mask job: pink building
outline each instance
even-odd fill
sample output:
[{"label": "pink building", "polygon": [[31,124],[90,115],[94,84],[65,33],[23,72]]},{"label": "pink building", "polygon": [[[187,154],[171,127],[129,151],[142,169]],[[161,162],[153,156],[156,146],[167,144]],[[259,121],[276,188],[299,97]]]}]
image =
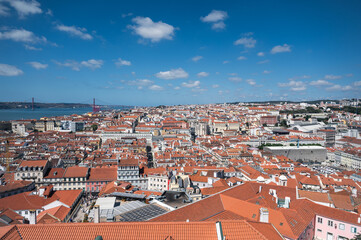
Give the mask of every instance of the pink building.
[{"label": "pink building", "polygon": [[86,182],[86,191],[92,193],[99,193],[101,189],[105,186],[110,182],[118,180],[117,179],[117,167],[104,167],[100,168],[91,168],[89,177],[87,181]]},{"label": "pink building", "polygon": [[[316,219],[315,224],[315,239],[335,240],[339,240],[352,239],[356,234],[361,232],[360,216],[358,214],[348,213],[340,220],[336,220],[333,218],[328,217],[316,214],[315,219]],[[347,219],[347,217],[349,214],[356,215]],[[358,219],[355,223],[355,216]],[[334,216],[339,219],[339,216]]]}]

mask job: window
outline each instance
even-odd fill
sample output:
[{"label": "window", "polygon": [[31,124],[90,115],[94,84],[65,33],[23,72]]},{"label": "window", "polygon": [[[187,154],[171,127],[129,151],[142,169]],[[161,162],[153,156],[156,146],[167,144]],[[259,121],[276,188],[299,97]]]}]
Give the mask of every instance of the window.
[{"label": "window", "polygon": [[345,230],[345,225],[341,223],[339,225],[339,229],[341,230]]},{"label": "window", "polygon": [[317,229],[318,232],[322,232],[322,230],[321,229]]},{"label": "window", "polygon": [[333,221],[329,220],[328,221],[328,226],[332,226],[331,227],[333,226]]},{"label": "window", "polygon": [[355,227],[351,227],[351,233],[357,233],[357,228]]},{"label": "window", "polygon": [[322,220],[324,220],[320,217],[318,217],[318,223],[321,223],[322,225]]}]

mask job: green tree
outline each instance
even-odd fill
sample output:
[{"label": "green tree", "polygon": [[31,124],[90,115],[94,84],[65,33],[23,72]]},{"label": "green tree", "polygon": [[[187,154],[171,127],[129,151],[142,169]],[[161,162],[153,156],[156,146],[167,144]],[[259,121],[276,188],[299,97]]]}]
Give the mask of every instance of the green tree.
[{"label": "green tree", "polygon": [[98,129],[98,125],[96,124],[92,124],[94,125],[91,125],[92,130],[95,131]]},{"label": "green tree", "polygon": [[287,122],[285,119],[283,119],[280,124],[280,126],[284,127],[288,127]]}]

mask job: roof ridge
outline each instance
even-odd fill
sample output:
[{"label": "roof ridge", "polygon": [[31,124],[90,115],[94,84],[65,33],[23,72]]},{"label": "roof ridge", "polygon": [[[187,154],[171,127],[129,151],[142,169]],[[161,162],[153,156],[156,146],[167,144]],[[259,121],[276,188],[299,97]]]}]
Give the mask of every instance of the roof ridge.
[{"label": "roof ridge", "polygon": [[20,232],[19,231],[18,227],[17,229],[17,225],[18,224],[14,225],[10,228],[9,229],[1,238],[2,239],[7,239],[7,237],[11,235],[15,230],[18,235],[19,235],[20,239],[23,239]]},{"label": "roof ridge", "polygon": [[[258,231],[258,229],[257,229],[251,225],[251,224],[247,221],[244,222],[251,227],[255,232],[259,234],[266,240],[268,240],[268,238],[266,238],[263,234]],[[262,223],[260,222],[255,222],[258,223]]]},{"label": "roof ridge", "polygon": [[200,221],[204,221],[212,217],[217,215],[226,211],[226,210],[223,209],[222,211],[216,213],[206,217],[206,218],[201,219]]}]

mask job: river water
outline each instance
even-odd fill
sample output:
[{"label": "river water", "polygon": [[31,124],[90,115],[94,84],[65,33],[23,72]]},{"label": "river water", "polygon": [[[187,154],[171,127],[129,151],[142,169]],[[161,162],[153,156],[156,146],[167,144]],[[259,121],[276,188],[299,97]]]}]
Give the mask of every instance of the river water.
[{"label": "river water", "polygon": [[43,117],[62,116],[76,114],[83,114],[88,112],[92,112],[92,108],[90,107],[88,108],[43,108],[31,110],[32,109],[0,109],[0,121],[18,120],[27,119],[39,119]]}]

